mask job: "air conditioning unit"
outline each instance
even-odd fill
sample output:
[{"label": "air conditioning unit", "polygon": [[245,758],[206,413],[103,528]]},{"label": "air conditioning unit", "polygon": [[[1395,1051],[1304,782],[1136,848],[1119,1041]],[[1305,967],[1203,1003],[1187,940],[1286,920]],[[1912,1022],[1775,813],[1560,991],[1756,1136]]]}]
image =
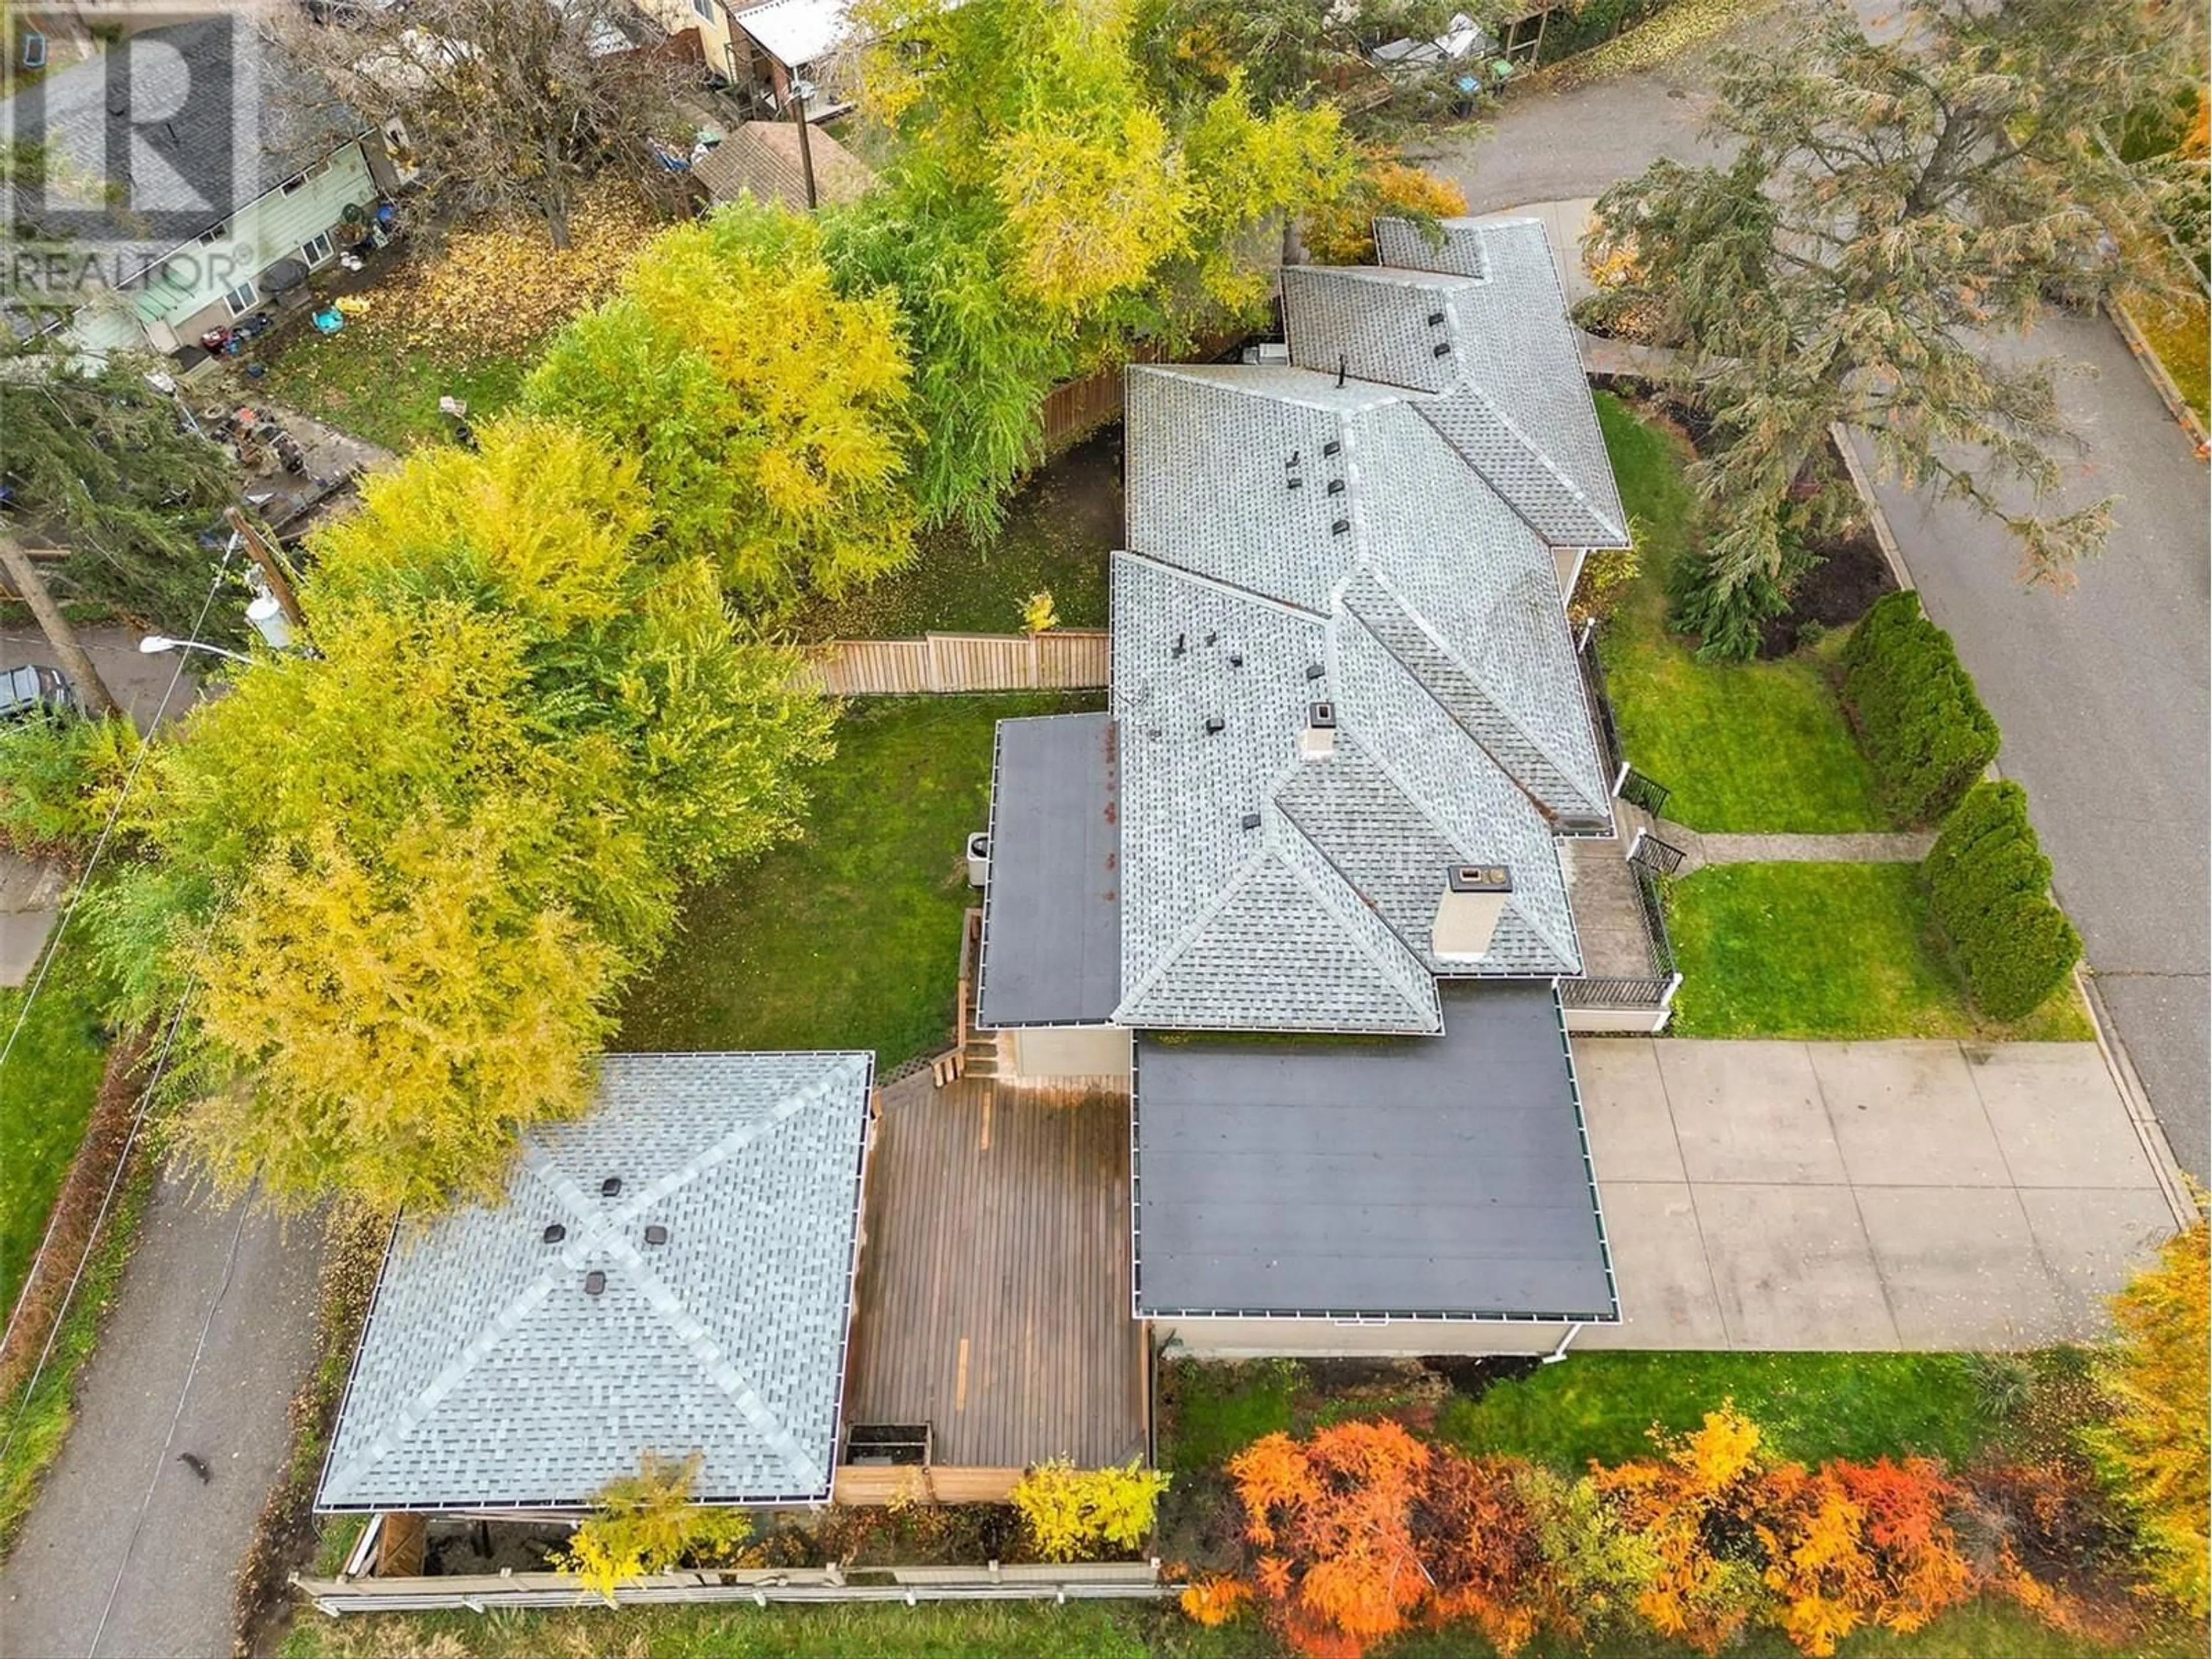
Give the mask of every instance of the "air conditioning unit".
[{"label": "air conditioning unit", "polygon": [[989,873],[989,839],[987,832],[979,832],[969,835],[966,842],[966,858],[970,886],[981,890],[987,885]]},{"label": "air conditioning unit", "polygon": [[1246,348],[1242,356],[1243,363],[1249,366],[1287,367],[1291,362],[1290,349],[1285,341],[1264,341]]}]

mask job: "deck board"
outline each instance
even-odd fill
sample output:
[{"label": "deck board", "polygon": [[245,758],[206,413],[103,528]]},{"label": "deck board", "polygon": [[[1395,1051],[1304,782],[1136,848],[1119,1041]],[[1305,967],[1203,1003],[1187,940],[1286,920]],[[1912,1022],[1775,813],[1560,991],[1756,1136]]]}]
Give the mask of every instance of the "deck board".
[{"label": "deck board", "polygon": [[[1145,1453],[1142,1329],[1130,1316],[1127,1097],[1108,1091],[1034,1093],[969,1079],[937,1090],[925,1074],[885,1088],[871,1164],[867,1243],[861,1264],[846,1417],[849,1424],[930,1423],[936,1464],[1012,1468],[1063,1455],[1086,1468],[1122,1462]],[[961,1395],[960,1343],[968,1341],[965,1395]]]}]

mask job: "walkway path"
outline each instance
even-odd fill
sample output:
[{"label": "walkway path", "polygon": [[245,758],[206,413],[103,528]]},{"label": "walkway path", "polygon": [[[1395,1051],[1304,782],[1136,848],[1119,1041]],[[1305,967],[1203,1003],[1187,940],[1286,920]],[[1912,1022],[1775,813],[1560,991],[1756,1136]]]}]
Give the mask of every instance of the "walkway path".
[{"label": "walkway path", "polygon": [[[81,1393],[79,1416],[0,1580],[0,1653],[58,1659],[92,1655],[204,1659],[230,1652],[233,1575],[246,1552],[263,1504],[289,1453],[288,1402],[312,1363],[321,1225],[296,1223],[288,1237],[273,1221],[213,1206],[173,1179],[161,1180]],[[204,1483],[179,1457],[187,1451],[211,1470]]]},{"label": "walkway path", "polygon": [[1936,837],[1934,830],[1837,834],[1745,834],[1699,832],[1663,819],[1656,830],[1659,838],[1686,854],[1681,874],[1708,865],[1768,862],[1867,863],[1917,863],[1924,859]]},{"label": "walkway path", "polygon": [[1625,1316],[1622,1327],[1587,1329],[1577,1341],[1589,1346],[1686,1349],[1943,1349],[2020,1347],[2094,1336],[2105,1325],[2105,1304],[2179,1220],[2096,1045],[2088,1043],[1819,1042],[1596,1038],[1577,1042],[1575,1058]]}]

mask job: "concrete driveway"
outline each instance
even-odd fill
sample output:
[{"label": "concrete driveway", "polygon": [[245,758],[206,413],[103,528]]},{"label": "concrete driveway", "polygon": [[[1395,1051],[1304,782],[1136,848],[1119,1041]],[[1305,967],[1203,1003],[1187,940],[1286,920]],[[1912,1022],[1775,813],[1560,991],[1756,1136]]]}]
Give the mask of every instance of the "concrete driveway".
[{"label": "concrete driveway", "polygon": [[1581,1334],[1587,1346],[1662,1349],[1932,1350],[2015,1348],[2095,1336],[2105,1326],[2105,1299],[2177,1228],[2175,1214],[2095,1044],[1829,1043],[1594,1038],[1574,1049],[1626,1322]]}]

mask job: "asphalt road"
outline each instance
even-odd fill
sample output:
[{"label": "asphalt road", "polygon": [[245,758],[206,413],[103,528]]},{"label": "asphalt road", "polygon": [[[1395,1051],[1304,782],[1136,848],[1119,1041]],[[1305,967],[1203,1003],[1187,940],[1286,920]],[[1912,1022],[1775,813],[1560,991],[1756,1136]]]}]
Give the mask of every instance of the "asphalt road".
[{"label": "asphalt road", "polygon": [[[10,1658],[214,1659],[231,1650],[233,1580],[267,1495],[287,1459],[289,1401],[313,1361],[314,1300],[323,1229],[298,1223],[285,1235],[271,1220],[215,1208],[175,1180],[160,1182],[122,1288],[81,1390],[78,1419],[0,1581],[0,1653]],[[211,1477],[204,1483],[179,1456],[187,1451],[206,1462]]]},{"label": "asphalt road", "polygon": [[2104,556],[2083,566],[2070,593],[2023,588],[2008,538],[1958,504],[1936,504],[1891,482],[1876,487],[1929,615],[1950,632],[2004,735],[1999,769],[2026,785],[2037,830],[2054,865],[2056,891],[2081,930],[2096,986],[2180,1163],[2203,1180],[2212,1178],[2212,1147],[2208,1147],[2208,959],[2212,957],[2207,820],[2212,761],[2211,576],[2208,576],[2208,474],[2107,319],[2061,313],[2029,336],[1993,348],[2003,358],[2054,356],[2077,371],[2061,384],[2062,404],[2085,447],[2065,460],[2067,504],[2118,496],[2117,525]]},{"label": "asphalt road", "polygon": [[[2064,597],[2021,587],[2005,535],[1960,507],[1935,507],[1891,483],[1877,489],[1929,613],[1950,632],[2005,734],[2000,768],[2026,784],[2060,896],[2081,929],[2100,997],[2182,1165],[2212,1180],[2212,1066],[2208,1066],[2207,703],[2208,475],[2107,319],[2059,313],[2027,338],[1996,343],[2000,356],[2055,357],[2070,370],[2062,403],[2085,448],[2064,457],[2069,500],[2119,495],[2118,525],[2107,551]],[[1721,159],[1696,137],[1711,100],[1705,53],[1675,64],[1568,91],[1519,96],[1489,125],[1440,149],[1425,164],[1462,183],[1474,213],[1594,196],[1662,155],[1690,163]],[[1747,22],[1737,41],[1790,26],[1782,10]],[[1895,27],[1890,8],[1861,0],[1861,16],[1875,30]]]}]

